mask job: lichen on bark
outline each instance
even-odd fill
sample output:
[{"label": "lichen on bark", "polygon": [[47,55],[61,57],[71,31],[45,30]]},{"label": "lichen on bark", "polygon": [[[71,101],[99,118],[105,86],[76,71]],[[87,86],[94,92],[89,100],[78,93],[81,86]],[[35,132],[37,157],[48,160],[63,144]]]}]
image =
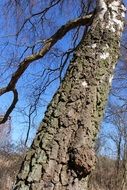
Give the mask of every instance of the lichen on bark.
[{"label": "lichen on bark", "polygon": [[[73,61],[71,62],[66,75],[59,89],[53,98],[45,114],[44,119],[41,124],[31,147],[27,154],[20,170],[14,190],[26,190],[30,189],[47,190],[86,190],[87,180],[86,176],[91,172],[95,164],[95,154],[94,150],[96,135],[99,129],[99,124],[101,120],[109,91],[109,76],[112,74],[114,66],[117,61],[119,54],[119,43],[121,30],[117,22],[111,21],[113,11],[114,11],[109,2],[105,3],[107,10],[103,16],[107,17],[102,22],[102,17],[95,18],[91,27],[85,38],[75,53]],[[115,12],[117,7],[119,19],[122,23],[123,21],[121,14],[124,10],[119,0],[116,1],[120,4],[114,4]],[[112,26],[119,31],[114,33],[110,27],[105,27],[109,24],[108,22],[112,23]]]}]

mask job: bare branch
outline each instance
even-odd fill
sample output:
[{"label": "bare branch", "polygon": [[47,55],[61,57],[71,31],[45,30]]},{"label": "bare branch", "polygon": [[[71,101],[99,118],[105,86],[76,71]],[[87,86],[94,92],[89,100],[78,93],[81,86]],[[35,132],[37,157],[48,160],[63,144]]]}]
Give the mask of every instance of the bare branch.
[{"label": "bare branch", "polygon": [[44,17],[47,12],[52,8],[61,2],[61,0],[57,0],[56,3],[54,0],[52,1],[51,1],[50,5],[44,9],[39,12],[33,14],[24,21],[26,22],[24,22],[19,30],[16,35],[18,35],[22,30],[26,24],[27,22],[31,22],[31,18],[32,18],[36,16],[41,15],[41,18]]},{"label": "bare branch", "polygon": [[14,95],[12,103],[6,112],[4,116],[0,122],[0,124],[5,123],[7,121],[10,114],[15,107],[15,106],[18,101],[18,93],[16,89],[14,89],[12,90],[13,94],[13,97]]},{"label": "bare branch", "polygon": [[43,57],[51,48],[55,43],[59,40],[69,31],[76,27],[87,24],[90,24],[92,20],[92,14],[86,16],[85,17],[79,18],[75,20],[71,21],[64,25],[52,36],[47,40],[46,40],[43,48],[38,52],[27,57],[20,63],[18,68],[15,73],[13,73],[12,77],[9,83],[6,87],[0,89],[0,96],[8,92],[12,91],[14,95],[14,97],[13,101],[11,105],[8,109],[4,117],[0,123],[1,124],[6,122],[10,113],[12,112],[15,107],[16,104],[18,100],[18,93],[15,87],[18,81],[21,76],[25,71],[27,68],[33,61],[43,58]]},{"label": "bare branch", "polygon": [[4,118],[0,123],[4,123],[7,119],[7,118],[14,108],[18,100],[18,93],[15,87],[19,79],[28,67],[32,62],[40,59],[44,57],[46,54],[53,46],[56,43],[64,36],[66,35],[66,33],[75,28],[82,25],[82,26],[86,25],[90,25],[92,22],[93,18],[93,14],[90,14],[85,16],[74,20],[70,21],[66,24],[60,27],[57,32],[53,35],[47,40],[45,42],[43,47],[39,52],[32,54],[24,59],[19,65],[19,66],[15,72],[14,72],[10,81],[7,86],[0,89],[0,96],[8,92],[12,91],[14,95],[14,99],[11,105],[7,111]]},{"label": "bare branch", "polygon": [[77,20],[70,21],[66,24],[61,27],[56,33],[47,40],[46,39],[45,44],[43,48],[38,52],[27,57],[20,63],[19,67],[15,73],[13,75],[11,79],[10,83],[9,83],[7,88],[9,89],[14,87],[15,86],[17,82],[20,77],[24,72],[30,64],[31,63],[36,60],[43,58],[45,54],[49,51],[54,44],[58,41],[69,31],[79,26],[89,24],[92,22],[92,14],[88,15],[84,17],[76,19]]}]

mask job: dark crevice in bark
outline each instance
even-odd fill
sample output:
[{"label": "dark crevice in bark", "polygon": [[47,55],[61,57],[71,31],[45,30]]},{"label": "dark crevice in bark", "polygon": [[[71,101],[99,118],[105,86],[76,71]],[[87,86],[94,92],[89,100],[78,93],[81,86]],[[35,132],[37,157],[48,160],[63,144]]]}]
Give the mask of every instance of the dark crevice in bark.
[{"label": "dark crevice in bark", "polygon": [[76,163],[75,158],[76,150],[70,150],[69,153],[70,157],[69,155],[68,167],[69,169],[74,171],[75,172],[78,179],[81,180],[81,179],[86,177],[86,176],[90,174],[90,170],[89,172],[85,169],[87,168],[83,168],[85,167],[80,164],[81,163],[78,164]]}]

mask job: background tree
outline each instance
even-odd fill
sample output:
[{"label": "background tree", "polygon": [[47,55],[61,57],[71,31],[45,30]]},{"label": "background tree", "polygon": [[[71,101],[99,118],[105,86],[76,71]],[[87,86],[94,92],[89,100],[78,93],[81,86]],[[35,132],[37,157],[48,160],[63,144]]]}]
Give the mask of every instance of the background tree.
[{"label": "background tree", "polygon": [[[7,146],[5,145],[9,143],[9,140],[11,137],[10,133],[11,129],[11,118],[9,117],[6,123],[1,125],[0,128],[0,147]],[[0,118],[3,118],[3,116],[1,113]]]},{"label": "background tree", "polygon": [[[126,165],[127,161],[126,157],[127,143],[127,124],[126,119],[127,113],[127,109],[125,104],[121,105],[116,103],[114,105],[113,102],[108,105],[105,122],[109,122],[107,123],[111,125],[110,130],[105,133],[104,137],[109,143],[110,148],[112,151],[113,152],[115,165],[114,166],[114,173],[115,177],[113,181],[114,185],[112,186],[116,189],[126,189]],[[111,146],[112,143],[112,148]],[[112,187],[111,188],[112,190]]]}]

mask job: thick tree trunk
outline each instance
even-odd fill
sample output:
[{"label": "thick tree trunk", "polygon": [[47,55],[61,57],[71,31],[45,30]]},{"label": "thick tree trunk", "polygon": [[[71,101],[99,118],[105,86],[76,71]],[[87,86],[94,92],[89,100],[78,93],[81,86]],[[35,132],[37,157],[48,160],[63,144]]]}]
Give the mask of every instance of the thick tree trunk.
[{"label": "thick tree trunk", "polygon": [[73,60],[71,63],[65,78],[49,106],[44,118],[43,122],[42,122],[31,147],[26,156],[18,176],[14,190],[83,190],[87,190],[87,177],[95,165],[95,155],[94,151],[95,139],[98,132],[100,120],[101,120],[104,108],[109,90],[109,86],[114,67],[119,55],[119,46],[120,36],[123,29],[124,6],[120,2],[119,0],[111,1],[106,1],[109,3],[106,3],[102,0],[99,5],[100,8],[98,16],[94,20],[91,28],[87,34],[84,40],[76,52]]}]

